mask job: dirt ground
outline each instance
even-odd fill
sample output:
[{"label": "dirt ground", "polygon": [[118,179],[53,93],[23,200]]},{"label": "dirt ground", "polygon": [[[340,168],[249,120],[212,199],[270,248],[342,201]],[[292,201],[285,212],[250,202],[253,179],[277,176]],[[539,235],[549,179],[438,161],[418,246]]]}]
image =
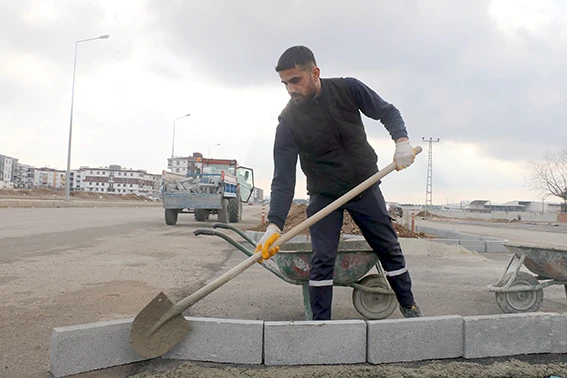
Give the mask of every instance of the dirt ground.
[{"label": "dirt ground", "polygon": [[[219,238],[193,235],[197,227],[210,227],[215,220],[195,222],[191,214],[183,216],[176,227],[165,226],[163,219],[163,210],[151,208],[55,208],[51,209],[0,209],[0,378],[50,378],[48,371],[50,339],[53,328],[134,316],[162,289],[174,300],[181,300],[246,258]],[[566,355],[556,356],[533,356],[481,361],[439,361],[416,364],[282,367],[242,366],[171,361],[159,359],[81,374],[77,378],[95,378],[268,377],[542,377],[553,374],[567,378]],[[420,304],[427,315],[479,315],[500,313],[491,294],[484,287],[498,278],[506,262],[506,257],[480,255],[456,246],[443,246],[425,239],[410,238],[401,240],[410,266]],[[303,315],[301,288],[283,282],[258,265],[251,268],[192,307],[189,316],[236,319],[301,320]],[[361,318],[351,304],[352,290],[338,287],[334,294],[334,319],[356,319]],[[563,289],[558,287],[547,291],[542,311],[561,312],[566,310]],[[260,217],[260,206],[248,206],[242,228],[256,225]],[[399,318],[397,311],[390,318]]]},{"label": "dirt ground", "polygon": [[[0,189],[0,198],[34,199],[49,199],[53,200],[66,198],[64,190],[56,190],[44,188],[37,188],[35,189]],[[122,195],[117,194],[99,193],[78,191],[80,192],[71,192],[70,195],[72,199],[95,200],[135,201],[148,201],[147,197],[137,195],[132,193]]]},{"label": "dirt ground", "polygon": [[[291,229],[307,219],[306,212],[307,205],[303,204],[292,203],[291,207],[285,222],[283,233],[287,232]],[[432,237],[422,232],[415,233],[394,221],[392,222],[397,234],[399,238],[428,238]],[[361,235],[361,232],[348,212],[344,211],[344,216],[342,230],[342,234]],[[265,231],[267,227],[267,224],[257,226],[249,229],[252,231]],[[308,229],[301,234],[308,235],[309,233]]]},{"label": "dirt ground", "polygon": [[567,363],[559,362],[560,358],[555,357],[556,361],[552,362],[546,361],[536,364],[514,359],[485,361],[485,363],[467,362],[447,362],[437,361],[415,364],[396,364],[372,366],[367,364],[359,365],[276,367],[221,367],[210,364],[182,363],[177,367],[162,373],[153,374],[143,373],[130,376],[130,378],[203,378],[207,377],[222,378],[324,378],[348,377],[371,378],[496,378],[540,378],[557,376],[562,378],[567,377]]}]

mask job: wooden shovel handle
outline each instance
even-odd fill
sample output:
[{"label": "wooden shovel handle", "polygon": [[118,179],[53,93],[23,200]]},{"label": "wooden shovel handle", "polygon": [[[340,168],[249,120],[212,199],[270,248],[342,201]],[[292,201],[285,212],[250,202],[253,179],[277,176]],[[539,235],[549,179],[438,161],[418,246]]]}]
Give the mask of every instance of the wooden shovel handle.
[{"label": "wooden shovel handle", "polygon": [[[388,174],[396,169],[396,164],[393,162],[388,165],[324,208],[287,232],[275,241],[272,247],[280,246],[287,242],[302,232],[364,191],[376,183]],[[253,265],[261,258],[261,252],[257,252],[227,272],[189,296],[174,305],[173,311],[177,314],[181,313],[191,306]],[[414,148],[415,156],[423,151],[419,145]]]}]

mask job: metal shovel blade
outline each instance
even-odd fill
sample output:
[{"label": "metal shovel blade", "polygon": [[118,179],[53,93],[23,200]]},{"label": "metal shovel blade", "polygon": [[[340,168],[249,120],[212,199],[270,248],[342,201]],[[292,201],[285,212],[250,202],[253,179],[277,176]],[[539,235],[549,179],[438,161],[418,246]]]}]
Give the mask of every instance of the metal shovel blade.
[{"label": "metal shovel blade", "polygon": [[135,318],[132,324],[130,336],[130,340],[133,350],[141,356],[147,358],[154,358],[162,355],[166,353],[184,338],[191,330],[189,323],[182,314],[177,314],[172,311],[174,304],[162,291],[147,305],[141,310]]}]

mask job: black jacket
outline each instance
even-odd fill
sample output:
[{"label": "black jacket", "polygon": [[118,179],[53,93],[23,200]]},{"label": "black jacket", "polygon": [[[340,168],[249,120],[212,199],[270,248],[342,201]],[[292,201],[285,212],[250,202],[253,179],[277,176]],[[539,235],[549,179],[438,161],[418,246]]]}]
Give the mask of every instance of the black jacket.
[{"label": "black jacket", "polygon": [[291,100],[280,115],[274,146],[274,176],[272,181],[270,210],[268,216],[269,221],[282,228],[294,195],[296,163],[299,155],[301,167],[307,178],[307,189],[309,194],[320,194],[337,197],[349,191],[377,171],[377,155],[368,142],[362,121],[360,111],[371,118],[380,120],[385,126],[394,140],[407,136],[404,121],[396,108],[382,99],[376,93],[355,78],[334,78],[321,80],[322,88],[320,95],[309,104],[297,106]]}]

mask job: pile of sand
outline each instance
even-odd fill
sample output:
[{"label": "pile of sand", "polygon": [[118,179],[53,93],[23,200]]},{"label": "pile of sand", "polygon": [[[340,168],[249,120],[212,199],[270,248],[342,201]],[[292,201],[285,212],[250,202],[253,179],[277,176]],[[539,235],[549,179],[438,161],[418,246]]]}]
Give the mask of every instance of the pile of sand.
[{"label": "pile of sand", "polygon": [[[298,225],[306,219],[307,219],[306,212],[307,205],[303,204],[292,203],[290,210],[286,219],[283,232],[287,232],[294,227]],[[361,235],[360,230],[349,214],[345,210],[342,230],[342,234]],[[417,233],[410,230],[395,222],[392,222],[399,238],[429,238],[429,236],[422,232]],[[267,224],[261,224],[248,230],[263,232],[267,229]],[[309,230],[305,230],[302,234],[307,236],[309,234]]]}]

